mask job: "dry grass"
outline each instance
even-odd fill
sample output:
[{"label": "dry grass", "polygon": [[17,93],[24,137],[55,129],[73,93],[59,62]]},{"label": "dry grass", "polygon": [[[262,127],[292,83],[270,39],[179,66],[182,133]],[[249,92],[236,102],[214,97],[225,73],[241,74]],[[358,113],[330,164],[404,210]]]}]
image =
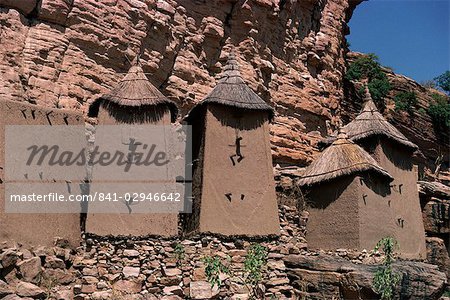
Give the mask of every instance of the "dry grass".
[{"label": "dry grass", "polygon": [[142,69],[139,63],[134,63],[124,78],[108,93],[103,95],[92,103],[90,109],[90,115],[95,114],[94,111],[98,111],[98,107],[102,101],[109,102],[122,106],[129,107],[138,107],[146,105],[156,106],[161,105],[165,105],[171,110],[172,119],[176,118],[178,111],[176,104],[163,95],[148,79]]},{"label": "dry grass", "polygon": [[202,108],[205,104],[212,103],[239,108],[252,110],[267,111],[269,115],[269,119],[272,120],[274,116],[274,109],[270,106],[251,89],[247,86],[240,73],[239,68],[235,57],[231,52],[226,65],[216,87],[207,95],[205,99],[194,107],[184,119],[188,122],[197,117]]},{"label": "dry grass", "polygon": [[[356,141],[374,136],[384,136],[392,140],[405,146],[413,151],[418,149],[417,145],[411,142],[398,130],[383,117],[372,100],[367,88],[366,89],[365,103],[359,115],[350,123],[343,127],[343,129],[347,134],[349,139],[356,142]],[[330,145],[337,137],[337,133],[334,133],[328,138],[320,142],[323,145]]]},{"label": "dry grass", "polygon": [[377,162],[363,149],[348,139],[345,134],[340,133],[337,138],[330,147],[326,148],[321,154],[305,171],[302,177],[298,182],[299,186],[311,185],[334,179],[339,177],[361,172],[373,172],[391,181],[393,180],[392,176],[389,173],[379,166]]}]

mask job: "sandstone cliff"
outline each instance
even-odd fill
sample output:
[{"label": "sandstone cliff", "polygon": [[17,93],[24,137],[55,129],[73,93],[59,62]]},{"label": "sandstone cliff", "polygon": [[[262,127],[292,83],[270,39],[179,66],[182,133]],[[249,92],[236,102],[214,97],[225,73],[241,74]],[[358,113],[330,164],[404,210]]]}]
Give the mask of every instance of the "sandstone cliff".
[{"label": "sandstone cliff", "polygon": [[31,102],[46,106],[85,110],[90,102],[111,87],[128,69],[130,61],[139,53],[145,71],[153,83],[180,105],[183,114],[210,91],[221,68],[230,45],[234,45],[244,77],[250,86],[277,110],[277,116],[272,131],[274,162],[282,164],[298,163],[302,165],[309,163],[315,151],[315,144],[321,135],[326,135],[326,120],[336,121],[336,112],[344,95],[342,78],[345,71],[345,34],[349,32],[346,23],[358,1],[338,0],[216,0],[212,1],[190,0],[87,0],[83,1],[61,0],[0,0],[0,75],[0,98]]},{"label": "sandstone cliff", "polygon": [[[130,60],[139,55],[145,71],[153,83],[178,103],[183,114],[210,91],[215,82],[230,46],[234,46],[245,79],[251,87],[276,109],[277,116],[271,128],[274,163],[308,165],[316,152],[316,142],[327,133],[326,121],[336,124],[341,117],[345,122],[355,115],[359,107],[354,95],[343,82],[347,59],[351,61],[355,55],[347,56],[345,36],[348,32],[347,22],[359,1],[337,0],[216,0],[212,1],[190,0],[108,0],[104,1],[42,0],[0,0],[0,96],[4,99],[30,102],[50,107],[58,107],[85,111],[90,102],[113,86],[128,68]],[[389,110],[386,115],[406,136],[418,144],[430,161],[440,152],[448,151],[448,135],[436,136],[429,115],[417,113],[413,118]],[[411,79],[388,72],[393,89],[387,102],[392,104],[392,97],[399,91],[417,91],[420,107],[425,109],[430,101],[429,93]]]},{"label": "sandstone cliff", "polygon": [[[443,154],[444,162],[448,164],[448,160],[450,156],[450,150],[449,143],[450,133],[442,130],[436,130],[433,125],[432,119],[426,112],[430,104],[434,102],[432,95],[434,93],[442,94],[438,91],[433,89],[426,88],[408,77],[402,75],[396,74],[389,68],[382,69],[386,74],[389,80],[391,86],[391,90],[385,100],[386,108],[383,114],[394,125],[410,140],[419,146],[419,148],[425,157],[424,163],[434,172],[434,161],[439,154]],[[344,92],[345,96],[341,103],[339,115],[344,123],[351,121],[358,114],[361,107],[362,100],[356,91],[358,89],[350,82],[344,80]],[[398,94],[403,92],[414,92],[417,98],[417,103],[413,108],[413,114],[403,111],[396,111],[394,97]],[[363,54],[349,51],[346,56],[347,63],[350,63]]]}]

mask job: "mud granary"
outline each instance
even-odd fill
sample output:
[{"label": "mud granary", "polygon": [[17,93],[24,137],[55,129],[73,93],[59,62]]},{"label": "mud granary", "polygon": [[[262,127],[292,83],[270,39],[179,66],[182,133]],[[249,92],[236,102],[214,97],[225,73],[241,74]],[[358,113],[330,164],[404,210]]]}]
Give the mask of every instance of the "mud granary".
[{"label": "mud granary", "polygon": [[[359,116],[342,129],[349,138],[338,138],[337,133],[324,142],[333,144],[323,155],[332,157],[325,159],[326,173],[339,175],[310,183],[311,179],[320,175],[314,164],[309,168],[310,178],[305,174],[300,183],[305,186],[314,185],[325,186],[309,193],[312,214],[308,226],[316,229],[310,230],[309,247],[339,248],[343,247],[370,248],[383,236],[392,235],[399,241],[402,255],[409,258],[424,257],[425,246],[424,233],[416,184],[417,171],[412,162],[412,154],[418,147],[409,141],[379,113],[367,92],[365,105]],[[182,216],[183,230],[187,232],[212,233],[223,235],[271,236],[280,233],[269,137],[269,124],[274,116],[274,110],[248,87],[241,76],[235,56],[231,54],[216,87],[206,97],[189,112],[185,119],[193,128],[193,192],[194,200],[193,213]],[[176,120],[177,107],[151,84],[137,61],[115,88],[92,103],[88,115],[96,118],[99,125],[128,124],[154,124],[167,125]],[[90,213],[83,224],[87,233],[98,235],[143,236],[149,235],[173,236],[178,234],[179,214],[149,214],[135,215]],[[83,125],[83,115],[60,110],[51,110],[28,104],[2,101],[2,126],[9,124],[44,124]],[[62,216],[64,232],[50,232],[38,242],[51,243],[50,236],[66,236],[75,243],[80,236],[79,215]],[[34,234],[26,236],[3,225],[1,235],[6,239],[33,241]],[[50,219],[53,224],[58,224],[59,216],[36,216],[40,223]],[[337,215],[345,215],[348,220],[346,225],[339,230]],[[330,237],[321,242],[313,238],[314,230]],[[358,232],[348,231],[349,238],[334,239],[347,229],[359,228]],[[15,218],[2,213],[3,223],[10,218],[13,225]],[[22,222],[29,219],[33,223],[33,215],[16,219]],[[328,211],[318,211],[327,207],[337,210],[328,215]],[[338,160],[342,165],[331,165],[332,159]],[[321,221],[314,223],[316,211]],[[352,210],[342,209],[350,204]],[[95,184],[95,176],[89,179]],[[385,225],[375,229],[381,222]],[[352,142],[364,148],[365,152]],[[329,226],[330,230],[321,230]],[[339,208],[341,201],[344,206]]]},{"label": "mud granary", "polygon": [[[147,78],[137,59],[136,58],[128,72],[115,88],[92,103],[90,107],[89,116],[97,118],[98,125],[116,125],[120,124],[137,125],[147,124],[156,125],[168,125],[176,119],[178,111],[176,105],[162,94]],[[105,236],[109,235],[138,236],[154,235],[159,236],[175,236],[178,232],[178,214],[172,213],[131,214],[123,213],[111,214],[107,213],[88,213],[86,221],[86,232],[93,234]],[[93,170],[92,185],[99,184],[101,180],[97,180],[95,170]]]},{"label": "mud granary", "polygon": [[193,170],[193,213],[186,218],[186,231],[191,232],[213,233],[224,235],[241,235],[260,236],[275,235],[279,233],[278,213],[269,136],[269,123],[273,117],[275,111],[247,86],[241,76],[235,56],[231,53],[218,83],[205,99],[194,107],[184,119],[192,126],[193,136],[193,160],[195,164]]},{"label": "mud granary", "polygon": [[[1,100],[0,103],[0,240],[10,243],[19,242],[26,246],[34,245],[52,245],[55,237],[64,237],[72,247],[78,246],[81,239],[80,220],[80,215],[75,213],[71,214],[45,213],[37,213],[15,214],[5,213],[5,168],[5,127],[8,125],[22,125],[26,126],[33,125],[63,126],[76,125],[84,125],[84,115],[66,110],[51,109],[38,106],[27,103]],[[39,174],[28,174],[28,178],[24,178],[23,183],[25,184],[34,180],[38,182],[45,183],[51,182],[51,180],[41,179]]]},{"label": "mud granary", "polygon": [[334,250],[338,248],[357,249],[372,249],[381,238],[390,235],[390,230],[380,227],[380,223],[389,222],[393,217],[386,197],[390,191],[389,183],[394,179],[363,149],[348,139],[345,133],[341,132],[336,139],[305,171],[298,183],[304,189],[307,199],[309,216],[307,224],[307,237],[309,249],[321,249]]},{"label": "mud granary", "polygon": [[[418,168],[413,162],[413,154],[419,148],[411,142],[382,116],[373,101],[366,84],[364,104],[360,113],[353,121],[341,128],[348,135],[348,139],[358,144],[374,158],[378,165],[387,171],[394,179],[390,185],[390,191],[384,195],[389,204],[384,211],[372,210],[373,221],[379,224],[383,224],[381,228],[399,241],[401,255],[406,258],[426,258],[425,236],[417,185],[418,175]],[[322,142],[326,145],[332,143],[337,137],[337,132]],[[384,218],[376,217],[389,212],[391,217],[389,222],[379,222]],[[356,196],[355,201],[360,198]]]}]

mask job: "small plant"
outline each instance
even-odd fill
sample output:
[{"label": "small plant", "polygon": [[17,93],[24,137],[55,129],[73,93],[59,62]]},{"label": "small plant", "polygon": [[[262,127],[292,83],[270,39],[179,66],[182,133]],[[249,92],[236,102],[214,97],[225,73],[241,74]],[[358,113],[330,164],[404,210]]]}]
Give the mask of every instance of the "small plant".
[{"label": "small plant", "polygon": [[372,98],[380,109],[383,110],[385,106],[384,99],[387,95],[391,87],[387,76],[383,70],[378,60],[378,57],[374,54],[369,54],[361,57],[357,59],[349,65],[345,78],[350,81],[357,80],[368,79],[368,87]]},{"label": "small plant", "polygon": [[427,111],[433,121],[433,123],[437,130],[448,130],[450,127],[450,103],[447,97],[437,94],[432,94],[431,96],[434,101],[429,106]]},{"label": "small plant", "polygon": [[181,264],[185,257],[185,249],[183,245],[179,243],[177,243],[174,249],[175,256],[177,260],[176,264],[177,264],[178,267],[182,265]]},{"label": "small plant", "polygon": [[222,262],[221,258],[217,256],[211,257],[212,256],[207,256],[203,258],[203,262],[204,262],[206,266],[205,269],[205,274],[209,283],[210,283],[212,288],[214,288],[214,286],[220,287],[222,283],[220,276],[221,273],[229,274],[229,269]]},{"label": "small plant", "polygon": [[345,43],[345,47],[348,48],[352,47],[351,46],[351,44],[346,38],[344,42]]},{"label": "small plant", "polygon": [[433,80],[424,80],[426,81],[421,81],[420,84],[421,85],[425,88],[430,89],[436,89],[437,87],[436,82]]},{"label": "small plant", "polygon": [[415,92],[401,92],[397,94],[396,94],[394,98],[395,106],[395,110],[398,111],[404,111],[408,112],[409,115],[412,116],[414,112],[414,106],[417,105],[418,100],[417,100]]},{"label": "small plant", "polygon": [[45,289],[46,294],[46,298],[44,299],[51,299],[52,290],[57,286],[58,286],[58,279],[54,276],[44,276],[40,278],[40,286]]},{"label": "small plant", "polygon": [[259,244],[253,244],[250,248],[245,259],[244,264],[244,270],[247,274],[245,282],[253,286],[257,284],[262,280],[263,268],[267,263],[267,257],[268,253],[267,248]]},{"label": "small plant", "polygon": [[227,266],[223,264],[223,260],[217,256],[212,257],[208,256],[204,257],[202,261],[206,264],[205,271],[206,277],[212,288],[216,286],[220,287],[222,283],[220,278],[220,274],[227,274],[243,283],[249,291],[249,299],[261,299],[258,290],[258,286],[263,279],[264,269],[267,263],[268,249],[260,244],[253,244],[249,249],[245,258],[242,277],[235,273],[230,271],[230,270]]},{"label": "small plant", "polygon": [[439,87],[448,94],[450,95],[450,71],[447,71],[435,78],[434,79],[438,87]]},{"label": "small plant", "polygon": [[385,256],[385,257],[381,265],[377,270],[374,277],[373,284],[374,290],[381,295],[381,299],[388,300],[393,299],[394,295],[395,288],[401,280],[401,276],[393,270],[392,265],[394,258],[394,251],[399,248],[398,243],[394,238],[390,237],[385,237],[378,242],[374,250],[377,251],[381,248]]}]

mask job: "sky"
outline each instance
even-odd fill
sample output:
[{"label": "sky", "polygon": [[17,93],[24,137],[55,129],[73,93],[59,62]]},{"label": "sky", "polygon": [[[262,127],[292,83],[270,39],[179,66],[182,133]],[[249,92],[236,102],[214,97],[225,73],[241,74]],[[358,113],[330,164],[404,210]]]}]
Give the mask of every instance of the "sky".
[{"label": "sky", "polygon": [[380,59],[380,64],[393,68],[395,73],[402,74],[419,82],[432,79],[450,69],[450,0],[371,0],[359,4],[355,10],[349,24],[351,33],[347,37],[351,50],[366,53],[375,53]]}]

